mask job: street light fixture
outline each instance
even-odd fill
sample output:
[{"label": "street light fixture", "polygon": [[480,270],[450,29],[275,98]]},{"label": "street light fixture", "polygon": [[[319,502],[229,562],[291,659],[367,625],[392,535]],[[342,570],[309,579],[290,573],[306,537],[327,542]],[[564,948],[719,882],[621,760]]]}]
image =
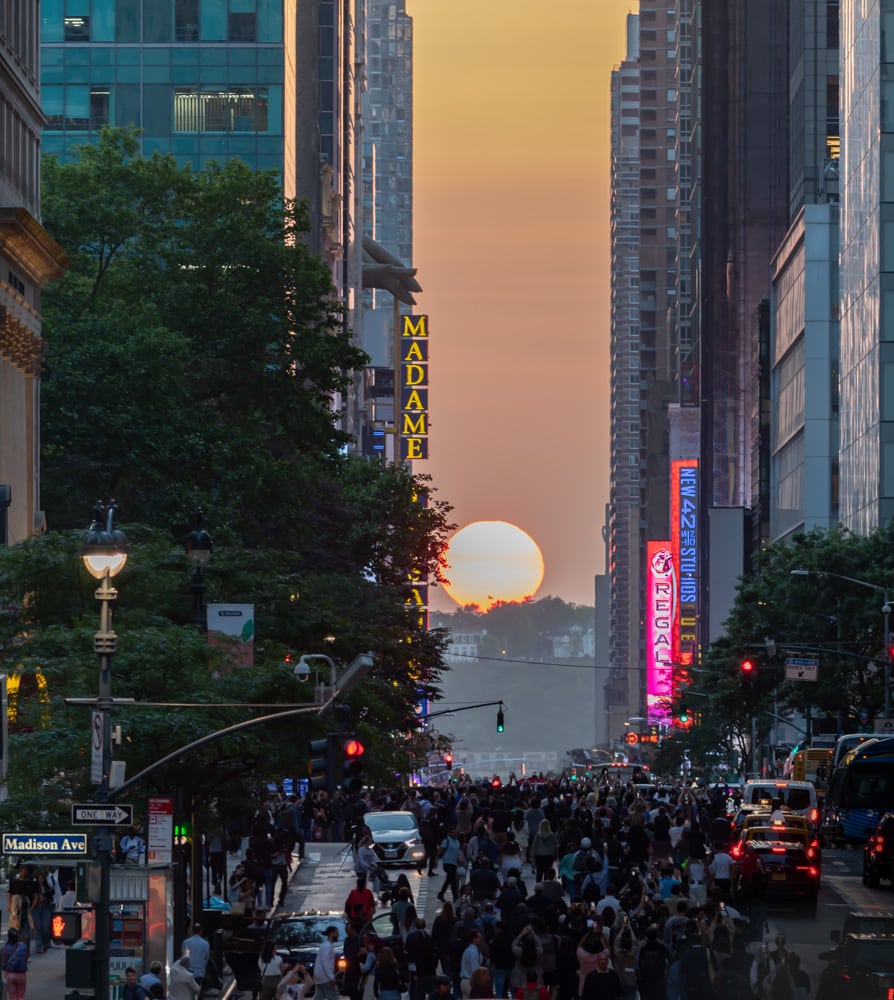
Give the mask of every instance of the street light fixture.
[{"label": "street light fixture", "polygon": [[822,579],[827,577],[837,579],[870,589],[883,594],[883,602],[882,610],[884,625],[884,712],[885,718],[890,718],[890,671],[891,661],[890,638],[890,618],[891,610],[888,587],[840,574],[823,570],[793,569],[791,575],[804,577],[815,576]]},{"label": "street light fixture", "polygon": [[[99,787],[96,797],[98,802],[108,802],[110,790],[112,727],[111,661],[117,646],[117,637],[112,628],[111,604],[117,597],[117,591],[111,585],[111,579],[121,571],[127,561],[127,542],[124,533],[114,527],[117,503],[110,499],[107,504],[98,501],[94,509],[93,518],[80,554],[89,573],[101,583],[94,595],[101,602],[100,626],[94,637],[94,650],[99,657],[100,673],[96,712],[100,722],[101,756],[101,772],[93,771],[90,777]],[[94,848],[100,867],[100,896],[95,915],[95,974],[97,1000],[110,1000],[109,972],[110,968],[111,916],[111,876],[112,834],[109,828],[99,827],[94,830]]]}]

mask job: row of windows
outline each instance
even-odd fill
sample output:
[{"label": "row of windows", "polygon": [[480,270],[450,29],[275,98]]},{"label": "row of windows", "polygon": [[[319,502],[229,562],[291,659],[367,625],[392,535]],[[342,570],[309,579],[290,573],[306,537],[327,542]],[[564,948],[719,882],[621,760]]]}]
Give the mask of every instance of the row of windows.
[{"label": "row of windows", "polygon": [[[47,117],[49,130],[72,131],[95,131],[107,124],[140,125],[150,134],[194,132],[232,132],[243,133],[279,131],[281,118],[281,89],[260,87],[156,88],[114,88],[107,85],[44,86],[42,93],[43,110]],[[140,91],[152,93],[141,101]]]},{"label": "row of windows", "polygon": [[185,43],[203,41],[239,43],[282,42],[282,4],[276,0],[109,0],[43,0],[41,7],[41,39],[44,43],[133,42],[145,44],[174,42]]},{"label": "row of windows", "polygon": [[24,206],[35,216],[39,216],[39,135],[35,133],[6,96],[0,93],[0,173],[6,186],[20,195]]},{"label": "row of windows", "polygon": [[245,47],[225,46],[152,46],[97,44],[88,46],[46,45],[41,50],[41,78],[45,79],[47,72],[62,71],[75,73],[80,69],[92,68],[93,73],[115,66],[142,67],[146,72],[155,67],[169,68],[190,67],[214,67],[218,69],[226,67],[234,71],[271,67],[281,76],[283,61],[283,51],[280,45],[269,45]]}]

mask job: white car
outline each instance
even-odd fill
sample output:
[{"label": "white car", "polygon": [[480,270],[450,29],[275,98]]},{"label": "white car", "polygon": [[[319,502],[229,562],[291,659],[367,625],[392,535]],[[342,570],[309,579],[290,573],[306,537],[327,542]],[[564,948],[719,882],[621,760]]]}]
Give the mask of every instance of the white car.
[{"label": "white car", "polygon": [[402,866],[413,867],[421,870],[426,861],[426,853],[415,816],[409,811],[368,812],[362,819],[371,832],[373,840],[373,849],[380,865],[398,867]]}]

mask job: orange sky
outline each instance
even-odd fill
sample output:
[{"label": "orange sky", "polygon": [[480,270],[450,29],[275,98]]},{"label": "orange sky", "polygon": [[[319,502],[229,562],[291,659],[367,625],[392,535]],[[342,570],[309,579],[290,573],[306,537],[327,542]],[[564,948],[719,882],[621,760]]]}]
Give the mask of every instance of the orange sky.
[{"label": "orange sky", "polygon": [[[545,577],[538,596],[554,595],[576,603],[593,604],[593,576],[605,566],[601,533],[609,488],[608,372],[609,356],[609,93],[611,68],[623,59],[625,19],[636,0],[406,0],[414,22],[414,262],[424,289],[417,308],[431,317],[430,461],[414,463],[414,471],[430,473],[459,526],[478,520],[507,520],[520,526],[537,541],[544,555]],[[448,610],[456,606],[438,589],[432,606]]]}]

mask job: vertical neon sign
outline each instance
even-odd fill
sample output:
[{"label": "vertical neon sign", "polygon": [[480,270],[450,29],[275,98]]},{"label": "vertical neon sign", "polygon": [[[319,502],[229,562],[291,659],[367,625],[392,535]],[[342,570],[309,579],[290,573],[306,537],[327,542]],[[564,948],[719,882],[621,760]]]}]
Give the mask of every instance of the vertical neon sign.
[{"label": "vertical neon sign", "polygon": [[698,591],[699,566],[698,549],[698,459],[671,461],[671,550],[678,577],[676,611],[672,637],[673,665],[673,696],[678,695],[680,683],[690,681],[689,669],[693,664],[697,655]]},{"label": "vertical neon sign", "polygon": [[647,541],[647,611],[646,634],[647,706],[648,721],[653,724],[670,723],[673,687],[672,633],[676,618],[676,577],[670,543],[666,541]]}]

